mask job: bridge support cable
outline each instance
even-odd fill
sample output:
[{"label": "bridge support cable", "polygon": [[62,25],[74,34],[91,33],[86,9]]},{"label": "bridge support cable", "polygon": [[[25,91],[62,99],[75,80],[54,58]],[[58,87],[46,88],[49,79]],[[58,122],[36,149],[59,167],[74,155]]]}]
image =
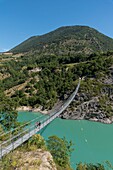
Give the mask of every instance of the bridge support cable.
[{"label": "bridge support cable", "polygon": [[29,122],[33,122],[34,120],[34,124],[31,124],[29,128],[28,126],[28,129],[23,129],[22,132],[20,132],[14,136],[11,136],[10,139],[9,139],[5,141],[0,144],[0,158],[2,158],[5,154],[9,154],[8,153],[16,148],[26,141],[31,137],[42,129],[46,126],[62,113],[68,106],[73,100],[78,91],[78,90],[80,86],[80,79],[79,82],[76,88],[76,89],[70,96],[62,105],[60,109],[59,107],[58,110],[57,110],[39,122],[41,122],[41,125],[36,126],[36,122],[35,120],[37,119],[35,119],[32,121]]}]

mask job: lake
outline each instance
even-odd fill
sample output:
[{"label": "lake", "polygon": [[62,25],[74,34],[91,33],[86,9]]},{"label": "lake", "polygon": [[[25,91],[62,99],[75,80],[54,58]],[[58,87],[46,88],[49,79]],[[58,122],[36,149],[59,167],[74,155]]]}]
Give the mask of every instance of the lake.
[{"label": "lake", "polygon": [[[56,135],[60,137],[64,137],[65,136],[67,140],[72,140],[75,145],[74,146],[74,152],[72,153],[71,160],[71,164],[74,169],[76,165],[76,164],[80,162],[93,163],[102,163],[108,160],[113,164],[113,124],[105,124],[83,120],[66,120],[58,118],[57,118],[46,127],[42,130],[41,134],[46,140],[49,136]],[[40,113],[28,112],[19,112],[18,120],[21,121],[28,121],[35,118],[40,115],[42,115]]]}]

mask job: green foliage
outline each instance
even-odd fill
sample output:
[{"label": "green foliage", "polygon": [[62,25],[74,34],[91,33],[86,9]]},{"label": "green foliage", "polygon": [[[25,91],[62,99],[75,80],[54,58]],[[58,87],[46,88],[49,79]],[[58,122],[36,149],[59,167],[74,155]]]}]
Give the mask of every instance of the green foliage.
[{"label": "green foliage", "polygon": [[100,164],[95,165],[90,163],[91,164],[87,164],[79,163],[77,166],[76,170],[105,170],[105,169],[104,165]]},{"label": "green foliage", "polygon": [[113,170],[113,165],[108,161],[105,162],[106,166],[107,167],[109,167],[106,169],[110,170]]},{"label": "green foliage", "polygon": [[108,96],[103,96],[99,99],[99,103],[102,109],[106,114],[106,115],[108,118],[112,116],[113,114],[113,112],[112,114],[113,110],[110,102],[109,103],[109,99]]},{"label": "green foliage", "polygon": [[41,149],[46,149],[46,146],[45,141],[42,136],[39,135],[41,134],[37,134],[33,136],[29,139],[28,144],[28,149],[32,150]]},{"label": "green foliage", "polygon": [[7,98],[4,93],[0,92],[0,122],[2,126],[6,131],[6,129],[8,130],[15,127],[17,119],[17,112],[15,110],[15,105],[8,96]]},{"label": "green foliage", "polygon": [[113,168],[113,167],[109,161],[107,161],[103,164],[97,163],[98,164],[88,163],[81,163],[77,164],[77,166],[76,170],[112,170]]},{"label": "green foliage", "polygon": [[65,168],[67,165],[70,165],[70,156],[73,150],[72,147],[73,145],[71,141],[69,142],[64,138],[62,139],[56,136],[50,136],[47,141],[47,147],[52,155],[56,163],[60,166]]}]

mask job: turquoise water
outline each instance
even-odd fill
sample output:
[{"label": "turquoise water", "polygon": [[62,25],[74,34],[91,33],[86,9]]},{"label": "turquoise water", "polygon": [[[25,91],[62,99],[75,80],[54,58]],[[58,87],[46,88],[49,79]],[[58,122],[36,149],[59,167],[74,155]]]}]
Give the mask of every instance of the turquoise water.
[{"label": "turquoise water", "polygon": [[18,121],[23,122],[25,122],[26,120],[26,122],[36,118],[38,118],[36,117],[41,115],[41,114],[37,112],[31,112],[26,111],[22,112],[18,112]]},{"label": "turquoise water", "polygon": [[[48,137],[49,136],[56,135],[60,137],[61,137],[65,136],[67,140],[72,140],[75,145],[74,146],[75,149],[71,157],[71,164],[73,168],[75,167],[77,163],[82,162],[91,163],[89,162],[95,163],[99,162],[102,163],[107,160],[109,160],[113,165],[113,124],[109,125],[95,122],[91,122],[84,120],[63,120],[59,118],[57,118],[50,124],[45,128],[42,130],[41,134],[46,140]],[[38,113],[25,112],[23,113],[19,113],[19,121],[29,119],[29,120],[34,118],[38,115],[41,115]]]}]

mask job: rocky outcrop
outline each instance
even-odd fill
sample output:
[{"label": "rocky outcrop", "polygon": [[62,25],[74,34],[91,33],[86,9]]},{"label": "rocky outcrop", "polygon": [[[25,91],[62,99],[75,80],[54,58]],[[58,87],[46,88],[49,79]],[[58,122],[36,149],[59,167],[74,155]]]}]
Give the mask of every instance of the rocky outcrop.
[{"label": "rocky outcrop", "polygon": [[[48,151],[44,151],[40,149],[37,150],[28,152],[29,151],[24,152],[20,151],[14,151],[12,154],[10,161],[11,165],[10,170],[13,170],[13,169],[18,170],[25,170],[23,169],[30,170],[57,170],[55,164],[51,155]],[[11,169],[11,167],[15,167],[13,168]]]},{"label": "rocky outcrop", "polygon": [[[72,105],[71,105],[62,113],[60,117],[64,119],[70,119],[77,120],[84,119],[88,120],[97,121],[105,123],[112,123],[113,121],[113,116],[112,116],[108,118],[107,114],[106,113],[101,106],[100,102],[99,101],[99,97],[94,97],[90,98],[92,97],[88,94],[86,93],[81,93],[80,95],[80,93],[76,95],[75,100],[76,101],[73,101]],[[107,87],[103,89],[103,91],[104,95],[109,93],[110,95],[109,94],[109,98],[111,101],[111,105],[113,105],[113,99],[112,90],[111,90]]]}]

